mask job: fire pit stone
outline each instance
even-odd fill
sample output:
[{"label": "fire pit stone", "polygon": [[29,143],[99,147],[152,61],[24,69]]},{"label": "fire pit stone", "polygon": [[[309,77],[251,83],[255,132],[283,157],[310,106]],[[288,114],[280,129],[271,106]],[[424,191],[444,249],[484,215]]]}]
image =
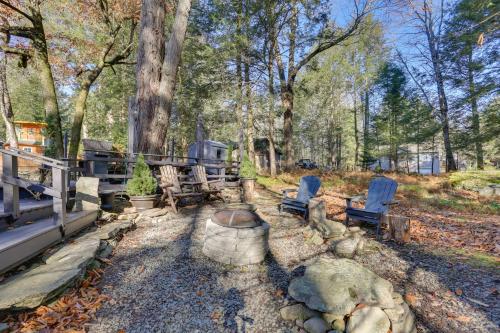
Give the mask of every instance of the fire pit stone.
[{"label": "fire pit stone", "polygon": [[213,260],[227,264],[238,265],[256,264],[263,261],[268,250],[269,224],[264,221],[255,213],[247,210],[237,209],[235,210],[227,209],[216,212],[213,217],[208,219],[206,223],[204,246],[203,247],[203,253]]}]

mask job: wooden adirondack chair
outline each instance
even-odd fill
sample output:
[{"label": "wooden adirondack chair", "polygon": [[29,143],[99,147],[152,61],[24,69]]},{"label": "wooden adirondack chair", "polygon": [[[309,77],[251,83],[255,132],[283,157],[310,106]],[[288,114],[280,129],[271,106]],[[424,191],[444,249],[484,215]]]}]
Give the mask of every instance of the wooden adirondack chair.
[{"label": "wooden adirondack chair", "polygon": [[[160,167],[161,179],[160,186],[163,190],[163,194],[161,198],[161,201],[168,199],[168,201],[175,213],[178,213],[177,205],[180,200],[184,198],[197,197],[201,196],[204,194],[196,190],[196,187],[202,183],[198,182],[193,182],[179,181],[179,177],[177,171],[175,167],[170,165],[165,165]],[[192,187],[191,191],[186,190],[185,188],[188,184]]]},{"label": "wooden adirondack chair", "polygon": [[197,165],[192,167],[194,181],[201,183],[201,191],[207,199],[212,195],[217,198],[225,202],[224,198],[222,195],[222,191],[224,187],[224,183],[222,179],[207,180],[207,176],[205,166],[201,165]]},{"label": "wooden adirondack chair", "polygon": [[[347,207],[346,210],[346,218],[345,222],[348,227],[350,219],[356,220],[376,225],[377,227],[377,237],[379,237],[381,221],[384,215],[388,214],[390,206],[399,203],[393,200],[398,185],[395,180],[382,176],[378,176],[373,179],[370,182],[368,190],[368,196],[366,197],[362,195],[345,198]],[[356,208],[352,207],[352,202],[359,202],[361,201],[365,201],[365,208]]]},{"label": "wooden adirondack chair", "polygon": [[[315,197],[321,185],[321,182],[319,178],[315,176],[305,176],[300,179],[299,189],[289,189],[283,190],[283,198],[282,202],[279,206],[280,215],[284,209],[291,209],[300,212],[304,214],[304,218],[307,218],[309,200],[314,197]],[[291,198],[287,195],[292,192],[297,192],[296,198]]]}]

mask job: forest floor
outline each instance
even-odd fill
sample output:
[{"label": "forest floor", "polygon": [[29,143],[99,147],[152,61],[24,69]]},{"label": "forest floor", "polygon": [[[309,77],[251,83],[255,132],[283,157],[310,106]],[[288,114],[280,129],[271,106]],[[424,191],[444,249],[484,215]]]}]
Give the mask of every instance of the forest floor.
[{"label": "forest floor", "polygon": [[[238,267],[214,262],[202,254],[205,221],[224,204],[213,202],[183,208],[179,214],[168,213],[154,218],[138,219],[136,229],[124,235],[103,270],[93,271],[77,291],[78,304],[90,305],[92,309],[86,316],[70,316],[78,310],[68,306],[59,317],[67,321],[81,320],[73,326],[86,332],[303,332],[291,323],[281,319],[279,309],[292,301],[287,294],[288,286],[292,278],[301,274],[304,266],[321,257],[335,257],[328,244],[314,245],[306,236],[309,227],[301,218],[286,213],[279,217],[277,209],[281,189],[292,187],[305,172],[298,172],[274,178],[258,177],[267,189],[259,188],[255,204],[258,212],[271,226],[269,242],[270,252],[262,264]],[[418,333],[497,332],[500,326],[500,305],[497,287],[500,282],[498,247],[499,214],[498,201],[479,197],[472,191],[457,188],[468,182],[477,182],[478,177],[470,179],[468,175],[429,177],[390,175],[400,183],[397,198],[402,204],[395,210],[400,214],[410,216],[412,220],[412,241],[401,246],[391,241],[376,241],[373,228],[365,227],[367,241],[364,253],[355,257],[357,261],[392,283],[396,292],[403,295],[417,317]],[[363,173],[321,175],[323,183],[321,195],[326,201],[330,219],[342,221],[345,203],[340,196],[360,193],[366,190],[371,174]],[[40,321],[39,309],[29,316],[30,320]],[[496,180],[497,174],[484,176],[484,183]],[[90,304],[89,300],[98,300],[98,304]],[[23,320],[29,318],[27,314],[19,316]]]}]

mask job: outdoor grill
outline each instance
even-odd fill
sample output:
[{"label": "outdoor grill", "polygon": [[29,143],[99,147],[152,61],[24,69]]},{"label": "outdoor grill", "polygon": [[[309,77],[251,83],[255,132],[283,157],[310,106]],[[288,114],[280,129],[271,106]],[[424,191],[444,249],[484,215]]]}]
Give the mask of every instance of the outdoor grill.
[{"label": "outdoor grill", "polygon": [[268,250],[269,224],[262,220],[258,214],[252,211],[243,209],[225,209],[216,212],[206,223],[205,237],[203,249],[203,253],[213,260],[226,264],[239,265],[255,264],[263,261]]}]

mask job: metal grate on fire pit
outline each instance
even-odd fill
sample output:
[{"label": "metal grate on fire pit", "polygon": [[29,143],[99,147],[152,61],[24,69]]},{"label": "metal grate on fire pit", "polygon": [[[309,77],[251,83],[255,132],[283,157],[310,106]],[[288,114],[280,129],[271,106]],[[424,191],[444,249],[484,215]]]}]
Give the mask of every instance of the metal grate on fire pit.
[{"label": "metal grate on fire pit", "polygon": [[212,221],[218,225],[225,227],[240,228],[252,228],[257,227],[262,225],[262,219],[254,212],[247,210],[239,209],[235,210],[225,209],[216,212],[212,217]]}]

